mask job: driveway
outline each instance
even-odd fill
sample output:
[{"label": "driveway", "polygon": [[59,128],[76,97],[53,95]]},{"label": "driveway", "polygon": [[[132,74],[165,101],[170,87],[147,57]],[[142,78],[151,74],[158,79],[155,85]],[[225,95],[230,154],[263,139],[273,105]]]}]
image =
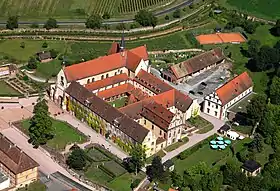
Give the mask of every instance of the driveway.
[{"label": "driveway", "polygon": [[34,149],[31,144],[30,145],[27,141],[27,137],[20,132],[14,127],[15,128],[10,128],[2,130],[2,133],[26,153],[34,160],[40,165],[39,168],[40,171],[47,175],[49,175],[58,171],[77,182],[88,188],[92,190],[96,190],[94,188],[87,185],[81,182],[68,173],[66,170],[54,161],[52,160],[50,156],[45,153],[43,149],[39,148],[40,149]]},{"label": "driveway", "polygon": [[118,157],[118,158],[123,159],[129,156],[125,153],[113,143],[111,143],[105,139],[105,137],[99,134],[93,130],[88,126],[84,123],[81,122],[74,117],[69,114],[65,113],[66,114],[59,115],[54,118],[59,120],[66,121],[74,127],[76,127],[76,128],[87,136],[90,136],[90,140],[92,143],[96,143],[102,145],[112,153]]},{"label": "driveway", "polygon": [[214,128],[210,131],[204,134],[195,134],[191,136],[189,136],[189,140],[187,143],[172,151],[167,153],[162,159],[163,163],[164,162],[169,159],[171,159],[175,157],[185,150],[193,146],[203,140],[216,133],[217,133],[217,131],[225,122],[201,112],[200,116],[212,123],[214,126]]}]

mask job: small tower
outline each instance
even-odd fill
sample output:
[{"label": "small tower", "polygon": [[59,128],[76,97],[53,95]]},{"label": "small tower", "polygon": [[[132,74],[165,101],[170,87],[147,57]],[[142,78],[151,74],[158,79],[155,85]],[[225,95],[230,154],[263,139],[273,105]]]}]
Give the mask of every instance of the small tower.
[{"label": "small tower", "polygon": [[120,48],[120,52],[123,52],[125,49],[125,41],[124,34],[124,30],[123,28],[122,39],[121,37]]}]

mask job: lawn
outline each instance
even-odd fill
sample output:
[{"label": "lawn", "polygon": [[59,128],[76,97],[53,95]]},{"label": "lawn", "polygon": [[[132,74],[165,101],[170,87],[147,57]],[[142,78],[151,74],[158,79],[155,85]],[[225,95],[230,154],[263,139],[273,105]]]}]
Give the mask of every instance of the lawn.
[{"label": "lawn", "polygon": [[131,174],[127,173],[123,174],[123,175],[116,178],[109,183],[109,187],[113,189],[115,191],[131,191],[131,190],[130,186],[133,181],[137,179],[144,179],[145,175],[145,174],[141,172],[140,174],[139,172],[137,176],[134,175],[136,174]]},{"label": "lawn", "polygon": [[182,141],[177,142],[163,149],[168,152],[169,152],[174,150],[185,144],[189,141],[188,137],[186,137],[182,139]]},{"label": "lawn", "polygon": [[240,126],[233,125],[232,128],[234,130],[241,133],[249,135],[252,133],[253,127],[252,126],[248,126],[238,125]]},{"label": "lawn", "polygon": [[[178,159],[174,159],[175,167],[175,168],[179,173],[183,173],[186,169],[198,164],[200,162],[204,162],[211,167],[214,163],[214,166],[217,162],[219,165],[225,162],[225,158],[228,157],[232,157],[229,147],[224,150],[212,150],[208,144],[204,145],[204,146],[194,153],[190,155],[190,156],[183,160]],[[250,139],[246,139],[242,140],[234,141],[233,146],[234,148],[236,153],[242,149],[244,144],[250,142]]]},{"label": "lawn", "polygon": [[87,170],[84,174],[85,174],[86,178],[93,182],[101,183],[102,184],[106,185],[109,181],[113,180],[113,177],[112,177],[105,173],[102,169],[98,168],[97,169],[97,164],[95,163],[93,163]]},{"label": "lawn", "polygon": [[17,189],[17,191],[46,191],[46,185],[39,181],[35,181],[37,182],[34,182],[30,184],[29,184],[27,188],[24,187],[24,188]]},{"label": "lawn", "polygon": [[125,173],[126,171],[126,169],[125,169],[117,163],[115,161],[111,160],[111,161],[104,162],[104,167],[112,172],[114,172],[112,173],[116,176],[119,176]]},{"label": "lawn", "polygon": [[[64,52],[64,51],[67,47],[67,42],[63,41],[44,41],[32,40],[15,39],[13,40],[1,40],[0,43],[0,53],[2,53],[22,62],[27,62],[30,56],[32,56],[38,52],[45,50],[43,47],[42,49],[42,43],[47,42],[48,46],[46,49],[53,49],[57,50],[60,52]],[[25,48],[20,48],[22,41],[25,45]]]},{"label": "lawn", "polygon": [[121,98],[111,102],[109,102],[109,104],[117,108],[120,108],[125,106],[128,99],[127,97],[123,97]]},{"label": "lawn", "polygon": [[228,8],[233,8],[241,11],[248,14],[253,14],[254,16],[261,17],[269,19],[276,19],[280,17],[279,6],[280,8],[280,1],[276,0],[269,0],[271,1],[263,0],[245,0],[247,1],[241,0],[220,0],[224,6],[225,6]]},{"label": "lawn", "polygon": [[7,82],[1,81],[0,82],[0,96],[20,96],[21,94],[17,91],[11,87],[7,84],[5,83]]},{"label": "lawn", "polygon": [[[54,129],[55,136],[53,139],[48,141],[47,146],[56,149],[60,151],[64,150],[65,146],[72,143],[82,143],[86,141],[86,136],[78,133],[77,132],[75,129],[68,124],[64,122],[53,119],[52,120],[52,125]],[[21,123],[25,132],[27,132],[30,125],[30,120],[25,120]]]},{"label": "lawn", "polygon": [[48,79],[52,77],[56,77],[56,76],[61,69],[62,67],[61,63],[62,61],[56,59],[49,62],[45,63],[39,63],[37,66],[36,72],[36,76],[42,77]]},{"label": "lawn", "polygon": [[230,106],[229,111],[231,111],[235,113],[242,112],[242,113],[246,113],[246,108],[247,106],[250,102],[254,96],[255,94],[253,93],[247,96],[243,99],[235,104],[231,107]]},{"label": "lawn", "polygon": [[199,129],[196,133],[201,134],[207,133],[208,132],[214,128],[213,124],[209,122],[203,118],[199,116],[195,116],[197,117],[193,117],[188,120],[189,123],[193,126],[194,126]]}]

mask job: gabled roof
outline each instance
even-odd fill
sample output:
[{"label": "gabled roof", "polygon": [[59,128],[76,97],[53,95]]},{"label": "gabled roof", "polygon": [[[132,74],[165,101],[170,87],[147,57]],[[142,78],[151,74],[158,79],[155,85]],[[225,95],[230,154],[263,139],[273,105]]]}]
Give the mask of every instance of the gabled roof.
[{"label": "gabled roof", "polygon": [[113,125],[113,124],[121,131],[125,134],[130,137],[134,140],[139,143],[142,143],[145,138],[149,132],[149,130],[139,124],[132,119],[127,116],[94,94],[78,83],[76,82],[72,82],[66,90],[66,93],[96,114],[103,119],[109,123]]},{"label": "gabled roof", "polygon": [[123,94],[131,92],[134,88],[130,83],[126,83],[126,84],[121,85],[105,90],[98,92],[97,95],[98,97],[106,99],[112,97]]},{"label": "gabled roof", "polygon": [[120,51],[120,47],[119,43],[115,42],[113,42],[110,49],[109,50],[107,54],[109,55],[117,53]]},{"label": "gabled roof", "polygon": [[157,103],[161,104],[165,107],[168,108],[174,106],[179,110],[183,112],[186,112],[192,104],[193,100],[188,96],[175,89],[173,89],[168,91],[153,97],[153,98]]},{"label": "gabled roof", "polygon": [[149,58],[146,45],[142,46],[140,46],[129,50],[131,51],[131,52],[135,54],[141,58],[145,61],[149,59]]},{"label": "gabled roof", "polygon": [[171,71],[173,72],[177,79],[179,79],[196,72],[200,71],[200,70],[216,63],[221,61],[226,58],[225,57],[221,48],[216,48],[212,50],[201,54],[187,60],[178,64],[174,65],[170,67]]},{"label": "gabled roof", "polygon": [[10,141],[9,139],[4,136],[5,135],[0,134],[0,163],[7,167],[7,168],[15,174],[18,174],[34,168],[39,166],[40,165],[36,162],[24,152]]},{"label": "gabled roof", "polygon": [[99,80],[85,85],[86,88],[91,91],[112,85],[117,84],[121,82],[127,81],[129,79],[127,75],[128,74],[123,73],[118,75],[117,75],[103,79],[104,80]]},{"label": "gabled roof", "polygon": [[227,104],[229,102],[240,95],[242,93],[249,88],[253,86],[253,84],[252,80],[249,76],[247,72],[245,72],[234,78],[230,81],[225,84],[216,90],[216,93],[218,96],[223,105]]},{"label": "gabled roof", "polygon": [[152,74],[147,72],[146,71],[141,69],[135,78],[134,81],[140,84],[156,94],[162,93],[173,89],[173,87],[169,85]]}]

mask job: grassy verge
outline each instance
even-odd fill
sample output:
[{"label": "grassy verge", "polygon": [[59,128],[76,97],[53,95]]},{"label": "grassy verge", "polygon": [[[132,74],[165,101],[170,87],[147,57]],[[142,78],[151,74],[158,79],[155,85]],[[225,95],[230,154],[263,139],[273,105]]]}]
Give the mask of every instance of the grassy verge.
[{"label": "grassy verge", "polygon": [[147,158],[146,162],[147,164],[151,164],[152,161],[155,156],[158,156],[162,158],[163,157],[166,155],[161,149],[160,151],[153,155],[148,158]]},{"label": "grassy verge", "polygon": [[[59,151],[64,150],[65,146],[72,143],[82,143],[86,141],[86,136],[79,133],[72,127],[68,124],[64,122],[53,119],[52,120],[52,125],[54,129],[54,134],[55,134],[54,138],[48,141],[47,146],[59,150]],[[25,120],[21,122],[21,125],[24,131],[24,132],[28,134],[28,129],[30,125],[30,120]]]},{"label": "grassy verge", "polygon": [[182,139],[182,141],[177,142],[165,148],[164,150],[168,152],[172,151],[187,143],[189,141],[188,137],[186,137]]}]

